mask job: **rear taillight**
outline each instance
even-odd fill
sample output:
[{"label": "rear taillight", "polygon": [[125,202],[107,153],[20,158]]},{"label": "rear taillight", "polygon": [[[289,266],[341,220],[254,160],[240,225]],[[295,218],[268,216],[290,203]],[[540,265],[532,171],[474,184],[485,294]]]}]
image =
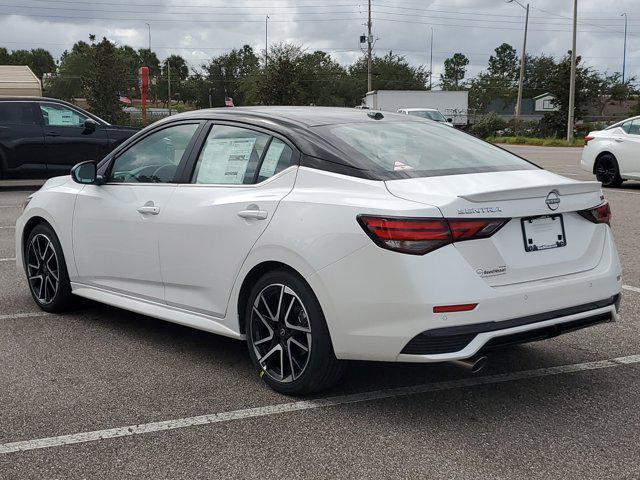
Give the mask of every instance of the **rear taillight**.
[{"label": "rear taillight", "polygon": [[436,249],[454,242],[489,237],[507,223],[509,219],[461,219],[382,217],[360,215],[357,219],[361,226],[373,241],[380,247],[398,252],[419,255],[423,255]]},{"label": "rear taillight", "polygon": [[593,140],[596,137],[590,136],[585,136],[584,139],[584,144],[585,146],[588,145],[589,141]]},{"label": "rear taillight", "polygon": [[593,223],[603,223],[609,225],[612,213],[608,202],[606,202],[601,205],[597,207],[590,209],[580,211],[576,212]]}]

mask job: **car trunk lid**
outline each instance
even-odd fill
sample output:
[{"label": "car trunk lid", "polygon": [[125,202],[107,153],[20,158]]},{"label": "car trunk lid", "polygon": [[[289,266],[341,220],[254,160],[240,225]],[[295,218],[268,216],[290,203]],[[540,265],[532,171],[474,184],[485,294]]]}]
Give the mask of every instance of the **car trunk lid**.
[{"label": "car trunk lid", "polygon": [[604,247],[605,233],[603,226],[591,223],[576,212],[597,206],[603,199],[599,182],[583,182],[565,178],[544,170],[526,170],[522,171],[493,172],[429,177],[386,181],[390,194],[402,198],[438,207],[445,218],[511,218],[505,226],[489,238],[458,242],[454,245],[476,274],[492,287],[544,279],[590,270],[598,264]]}]

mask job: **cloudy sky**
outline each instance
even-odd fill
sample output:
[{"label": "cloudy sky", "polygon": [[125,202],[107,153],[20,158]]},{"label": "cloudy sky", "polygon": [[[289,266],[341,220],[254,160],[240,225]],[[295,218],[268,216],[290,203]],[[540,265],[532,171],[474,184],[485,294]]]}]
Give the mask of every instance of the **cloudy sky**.
[{"label": "cloudy sky", "polygon": [[[56,58],[76,41],[92,34],[138,48],[147,46],[149,23],[152,47],[163,58],[173,53],[181,54],[193,68],[198,68],[208,57],[248,43],[258,50],[264,49],[265,40],[265,15],[269,15],[268,42],[294,42],[310,50],[323,49],[330,52],[339,62],[348,63],[360,56],[359,36],[365,32],[366,0],[7,0],[0,0],[0,45],[10,49],[43,47],[50,50]],[[525,9],[504,0],[373,0],[373,29],[376,38],[375,51],[380,55],[390,50],[404,55],[414,64],[429,64],[429,31],[434,30],[434,74],[438,74],[445,58],[456,52],[462,52],[470,58],[469,76],[483,70],[493,49],[505,41],[521,50]],[[627,75],[640,77],[640,0],[578,0],[578,52],[589,65],[611,72],[622,70],[624,12],[628,14]],[[571,47],[571,30],[572,0],[530,0],[531,8],[527,51],[533,54],[561,55]]]}]

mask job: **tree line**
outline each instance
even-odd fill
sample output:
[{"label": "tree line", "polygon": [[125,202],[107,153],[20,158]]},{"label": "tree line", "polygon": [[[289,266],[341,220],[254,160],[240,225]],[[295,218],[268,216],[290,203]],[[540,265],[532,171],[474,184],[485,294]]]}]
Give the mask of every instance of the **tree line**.
[{"label": "tree line", "polygon": [[[171,55],[161,61],[155,51],[116,45],[104,37],[100,42],[90,35],[88,42],[78,41],[55,62],[50,53],[43,49],[9,51],[0,48],[0,64],[27,64],[42,79],[46,95],[69,100],[80,97],[86,98],[91,109],[108,120],[116,122],[122,120],[122,110],[117,100],[119,95],[139,98],[138,71],[142,65],[148,66],[151,79],[150,100],[167,105],[171,80],[171,102],[195,108],[224,106],[225,97],[231,97],[236,105],[317,105],[353,107],[361,103],[367,87],[367,62],[364,56],[349,65],[341,65],[325,51],[308,51],[298,45],[283,43],[270,46],[267,56],[247,45],[213,57],[194,69],[179,55]],[[504,42],[496,48],[490,57],[486,69],[472,78],[467,78],[469,59],[459,52],[446,59],[442,73],[437,82],[429,78],[431,73],[425,65],[412,65],[406,58],[391,51],[381,56],[374,55],[372,65],[373,89],[397,89],[428,90],[430,83],[444,90],[469,90],[470,108],[482,112],[493,102],[499,101],[511,106],[517,97],[520,59],[514,47]],[[543,54],[537,56],[527,55],[522,98],[530,98],[548,91],[556,97],[559,111],[548,116],[548,123],[567,124],[570,54],[558,58]],[[580,118],[587,108],[604,108],[605,99],[624,100],[636,94],[633,85],[636,78],[628,78],[623,82],[619,73],[600,72],[584,65],[578,56],[576,88],[576,118]]]}]

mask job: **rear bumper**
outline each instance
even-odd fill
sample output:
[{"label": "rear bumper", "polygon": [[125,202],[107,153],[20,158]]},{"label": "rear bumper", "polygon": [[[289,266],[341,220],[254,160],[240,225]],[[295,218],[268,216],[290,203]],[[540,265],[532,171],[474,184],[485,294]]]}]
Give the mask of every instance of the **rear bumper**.
[{"label": "rear bumper", "polygon": [[[336,356],[341,359],[360,360],[418,362],[436,362],[468,358],[485,348],[498,342],[495,338],[531,332],[533,337],[546,338],[578,326],[570,322],[591,319],[597,322],[615,320],[617,316],[615,300],[605,304],[598,303],[620,294],[622,285],[620,264],[611,233],[608,227],[601,257],[594,268],[582,272],[510,285],[492,287],[475,273],[454,246],[448,246],[424,256],[404,255],[384,250],[374,245],[365,247],[307,278],[324,311]],[[457,348],[433,353],[406,353],[405,347],[416,337],[426,332],[445,331],[450,328],[449,333],[472,332]],[[478,303],[473,311],[440,314],[433,312],[433,306]],[[496,328],[485,329],[488,324]]]},{"label": "rear bumper", "polygon": [[409,362],[437,362],[471,357],[480,351],[507,345],[517,344],[552,338],[559,335],[591,326],[616,320],[620,299],[620,293],[607,299],[573,307],[497,322],[490,322],[454,327],[446,327],[423,332],[412,339],[403,349],[397,360]]}]

